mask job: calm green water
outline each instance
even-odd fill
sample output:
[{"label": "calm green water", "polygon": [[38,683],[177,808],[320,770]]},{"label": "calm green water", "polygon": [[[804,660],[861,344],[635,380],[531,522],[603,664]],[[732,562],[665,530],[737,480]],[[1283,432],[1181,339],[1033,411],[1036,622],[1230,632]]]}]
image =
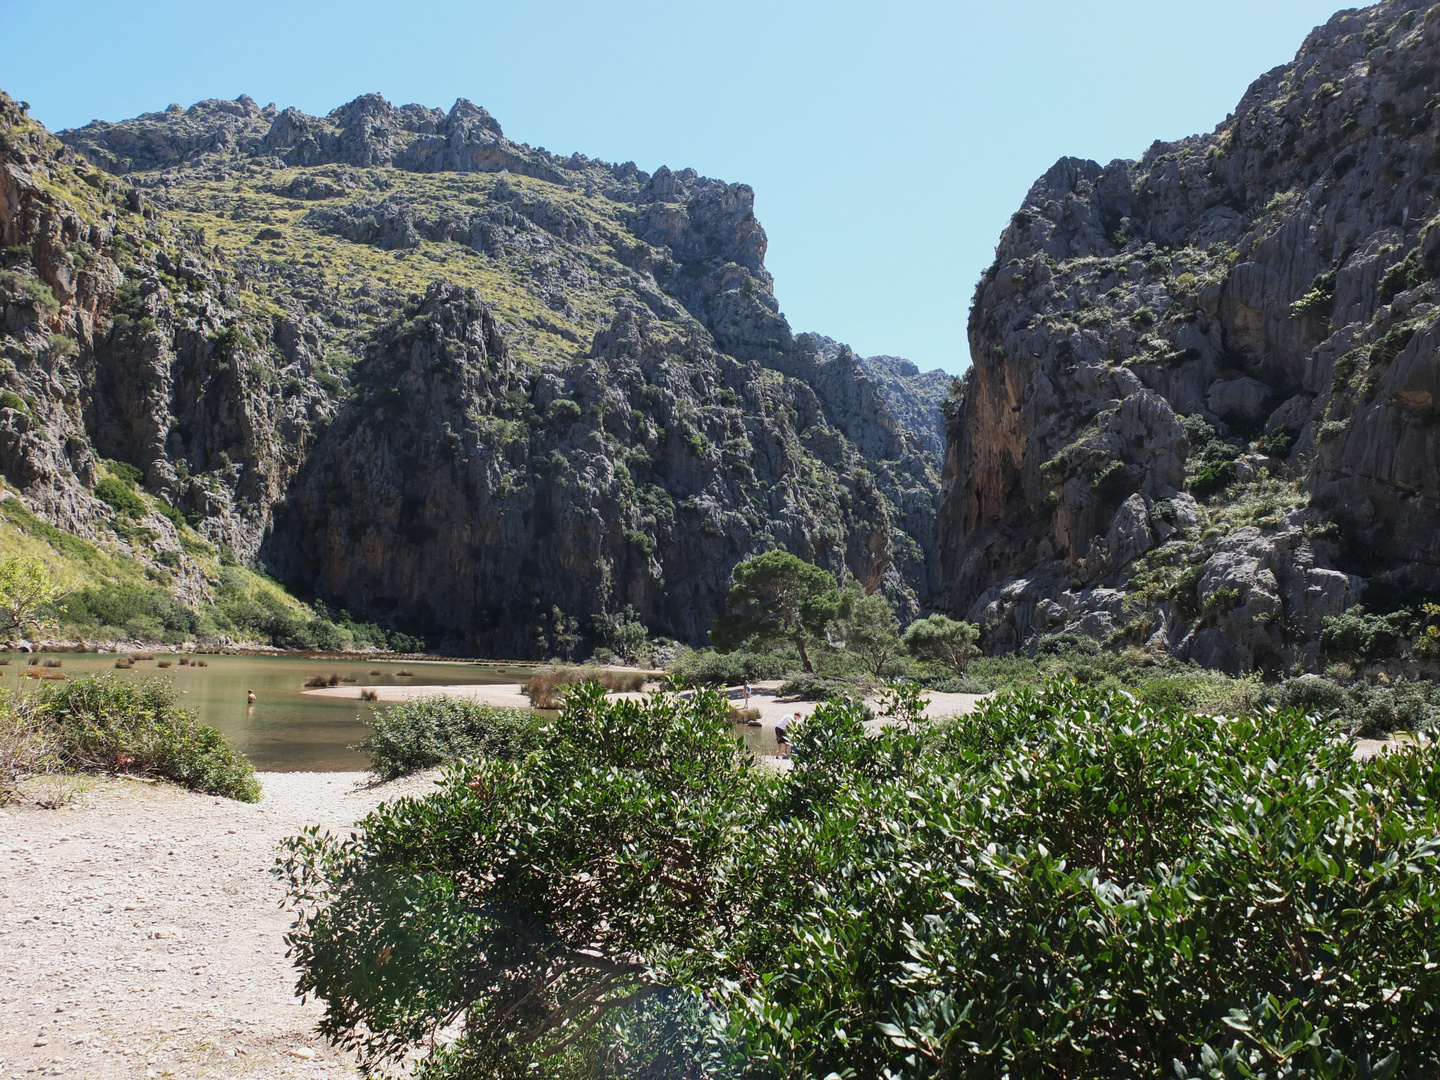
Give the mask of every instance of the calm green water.
[{"label": "calm green water", "polygon": [[[368,730],[362,721],[373,715],[373,705],[355,700],[303,695],[303,685],[308,676],[336,674],[357,679],[356,685],[451,685],[517,683],[527,676],[524,668],[462,663],[370,661],[339,661],[320,658],[210,655],[194,657],[207,667],[179,666],[179,657],[156,653],[156,661],[136,661],[133,669],[116,671],[114,654],[43,654],[42,659],[59,659],[67,676],[100,671],[130,678],[161,678],[173,684],[183,705],[197,713],[201,721],[220,730],[235,747],[249,756],[257,769],[267,771],[329,771],[366,769],[368,760],[347,748],[365,737]],[[30,688],[36,681],[22,676],[29,658],[24,654],[8,654],[9,665],[0,666],[0,686]],[[253,689],[258,697],[254,706],[247,705],[246,692]],[[170,668],[158,668],[159,660],[171,660]],[[409,678],[396,674],[401,670],[414,673]]]},{"label": "calm green water", "polygon": [[[296,656],[196,656],[208,666],[179,666],[179,657],[156,652],[154,661],[136,660],[132,669],[115,669],[115,654],[41,654],[40,659],[60,660],[65,674],[106,673],[126,678],[160,678],[174,685],[183,706],[197,713],[201,722],[217,728],[262,771],[354,771],[367,769],[369,760],[348,748],[369,734],[364,721],[372,717],[377,706],[357,700],[303,694],[305,680],[311,676],[337,674],[351,686],[516,684],[531,675],[524,665],[399,661],[344,661]],[[9,663],[0,667],[0,687],[31,689],[39,682],[22,676],[30,658],[27,654],[4,654]],[[736,727],[735,732],[753,754],[775,754],[774,729]],[[247,690],[255,690],[257,702],[247,705]],[[171,661],[168,669],[157,666],[163,660]]]}]

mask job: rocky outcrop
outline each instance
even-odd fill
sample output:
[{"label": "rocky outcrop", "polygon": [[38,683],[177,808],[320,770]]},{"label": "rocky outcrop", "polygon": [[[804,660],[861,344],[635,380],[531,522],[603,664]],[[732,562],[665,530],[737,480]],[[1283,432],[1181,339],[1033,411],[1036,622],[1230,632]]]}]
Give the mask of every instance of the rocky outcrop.
[{"label": "rocky outcrop", "polygon": [[951,418],[940,518],[941,571],[948,606],[987,620],[998,640],[1023,648],[1064,616],[1111,640],[1130,640],[1231,670],[1314,665],[1320,619],[1359,601],[1376,578],[1418,592],[1440,588],[1440,476],[1433,416],[1440,233],[1432,228],[1440,203],[1429,173],[1439,151],[1435,72],[1440,69],[1440,7],[1392,0],[1367,9],[1343,12],[1309,36],[1294,60],[1257,79],[1231,116],[1211,134],[1152,146],[1139,161],[1060,161],[1035,184],[1001,237],[996,261],[979,285],[969,327],[973,366]]},{"label": "rocky outcrop", "polygon": [[860,359],[862,367],[878,385],[888,407],[902,429],[910,431],[923,447],[938,458],[943,458],[945,446],[945,406],[954,378],[942,369],[922,373],[912,361],[899,357],[878,355]]},{"label": "rocky outcrop", "polygon": [[309,375],[314,329],[287,319],[258,319],[241,309],[236,291],[196,246],[165,229],[143,198],[90,170],[0,94],[0,238],[5,250],[0,295],[4,334],[0,339],[0,471],[32,511],[70,533],[126,551],[191,605],[203,602],[210,586],[184,548],[173,519],[158,513],[125,518],[93,494],[105,458],[136,464],[147,489],[179,513],[192,515],[205,536],[252,557],[269,526],[271,508],[333,406]]}]

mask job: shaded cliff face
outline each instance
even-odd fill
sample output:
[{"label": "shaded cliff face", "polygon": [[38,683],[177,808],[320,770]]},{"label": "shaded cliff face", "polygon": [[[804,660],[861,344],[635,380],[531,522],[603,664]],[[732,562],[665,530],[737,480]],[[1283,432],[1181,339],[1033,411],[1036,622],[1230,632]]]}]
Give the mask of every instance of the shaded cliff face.
[{"label": "shaded cliff face", "polygon": [[871,589],[893,572],[887,506],[865,461],[825,419],[819,400],[809,386],[719,353],[699,331],[682,336],[642,307],[628,308],[598,337],[589,356],[564,367],[537,370],[512,363],[492,312],[475,291],[437,284],[407,317],[382,330],[357,374],[358,390],[306,465],[272,545],[287,575],[303,577],[351,610],[409,621],[485,654],[531,650],[556,606],[567,615],[612,611],[632,603],[652,629],[687,640],[701,641],[728,588],[730,567],[748,553],[778,545],[820,564],[848,567]]},{"label": "shaded cliff face", "polygon": [[948,605],[983,622],[997,647],[1019,646],[1066,627],[1109,640],[1130,640],[1230,669],[1311,665],[1321,619],[1358,602],[1374,584],[1414,592],[1440,586],[1440,480],[1436,418],[1440,231],[1436,231],[1440,7],[1398,1],[1340,14],[1310,35],[1293,62],[1261,76],[1215,133],[1151,147],[1139,162],[1062,160],[1037,182],[1001,237],[996,262],[978,286],[969,329],[973,365],[949,426],[940,532],[942,577]]},{"label": "shaded cliff face", "polygon": [[[720,607],[731,568],[738,559],[778,545],[896,596],[912,612],[938,585],[934,520],[939,494],[939,455],[898,418],[896,408],[915,410],[924,385],[880,386],[850,350],[791,330],[775,300],[751,189],[695,175],[553,155],[509,140],[489,113],[463,100],[446,112],[365,96],[321,118],[241,100],[208,102],[50,136],[3,97],[6,167],[5,384],[30,407],[0,411],[0,466],[30,507],[65,529],[129,542],[143,559],[155,522],[138,534],[92,494],[106,458],[137,466],[147,487],[206,536],[266,565],[300,590],[457,648],[523,653],[545,648],[541,623],[603,615],[633,603],[656,631],[698,643]],[[191,571],[187,602],[203,601],[210,583]],[[158,575],[189,564],[169,552]]]}]

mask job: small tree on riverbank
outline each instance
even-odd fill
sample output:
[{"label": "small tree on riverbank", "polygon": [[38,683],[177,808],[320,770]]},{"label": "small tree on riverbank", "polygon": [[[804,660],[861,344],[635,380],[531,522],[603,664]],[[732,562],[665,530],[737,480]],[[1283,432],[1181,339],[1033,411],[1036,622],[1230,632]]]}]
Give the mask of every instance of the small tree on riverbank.
[{"label": "small tree on riverbank", "polygon": [[795,645],[805,672],[815,671],[805,646],[825,637],[825,631],[841,611],[841,594],[832,574],[787,552],[776,550],[740,562],[733,570],[733,583],[726,600],[731,613],[717,620],[710,635],[718,650],[727,653],[750,643],[762,646],[783,641]]},{"label": "small tree on riverbank", "polygon": [[846,650],[861,660],[870,674],[878,677],[883,667],[901,651],[901,640],[899,628],[890,600],[880,591],[867,596],[855,584],[847,593],[838,624],[838,629]]}]

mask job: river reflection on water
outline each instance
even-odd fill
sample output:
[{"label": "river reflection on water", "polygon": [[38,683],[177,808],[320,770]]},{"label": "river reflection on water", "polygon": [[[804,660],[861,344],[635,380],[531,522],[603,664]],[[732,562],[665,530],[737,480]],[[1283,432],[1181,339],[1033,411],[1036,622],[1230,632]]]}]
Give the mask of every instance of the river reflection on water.
[{"label": "river reflection on water", "polygon": [[[515,684],[531,675],[528,666],[455,662],[374,660],[342,660],[297,656],[200,655],[190,658],[207,666],[179,665],[180,656],[157,652],[154,660],[136,660],[132,669],[115,669],[116,654],[44,654],[43,659],[60,660],[66,674],[105,673],[131,678],[162,678],[176,687],[181,705],[195,712],[202,722],[216,728],[261,771],[353,771],[367,768],[367,758],[348,748],[365,737],[376,706],[358,700],[359,686]],[[354,679],[357,697],[341,698],[303,694],[305,680],[313,675]],[[31,688],[33,681],[22,676],[30,656],[6,653],[9,664],[0,667],[0,686]],[[736,729],[752,752],[774,754],[773,732],[768,729]],[[256,704],[247,706],[248,690],[256,692]],[[169,668],[158,668],[159,661],[170,661]]]}]

